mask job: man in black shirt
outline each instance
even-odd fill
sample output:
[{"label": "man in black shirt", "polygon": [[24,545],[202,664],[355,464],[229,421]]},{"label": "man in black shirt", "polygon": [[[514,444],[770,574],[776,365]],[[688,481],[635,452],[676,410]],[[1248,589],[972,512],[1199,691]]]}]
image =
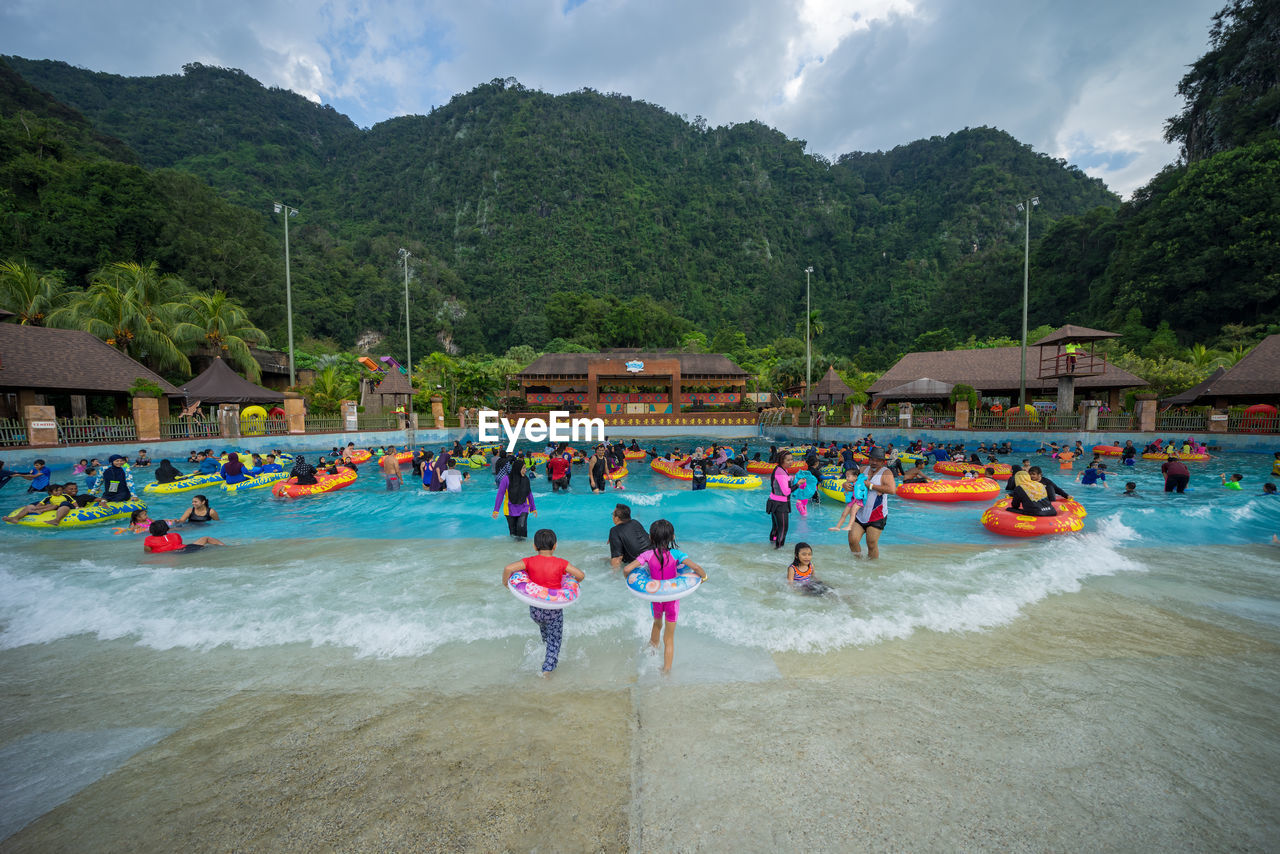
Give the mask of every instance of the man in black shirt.
[{"label": "man in black shirt", "polygon": [[646,531],[641,523],[631,518],[630,506],[621,503],[616,505],[612,515],[614,526],[610,531],[608,538],[610,549],[612,567],[616,569],[636,559],[641,553],[650,548],[650,542]]}]

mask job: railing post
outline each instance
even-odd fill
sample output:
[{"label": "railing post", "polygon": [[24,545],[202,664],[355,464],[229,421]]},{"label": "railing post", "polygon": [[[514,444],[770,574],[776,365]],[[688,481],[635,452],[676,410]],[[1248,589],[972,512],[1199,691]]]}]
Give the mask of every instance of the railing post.
[{"label": "railing post", "polygon": [[305,419],[305,405],[301,395],[294,393],[286,393],[283,406],[289,434],[302,434],[306,432]]},{"label": "railing post", "polygon": [[1096,432],[1098,429],[1098,418],[1101,402],[1097,400],[1086,400],[1081,402],[1081,406],[1083,410],[1083,430],[1090,432]]},{"label": "railing post", "polygon": [[160,402],[158,398],[135,396],[132,402],[133,418],[138,441],[156,441],[161,438],[160,419]]},{"label": "railing post", "polygon": [[955,417],[954,428],[957,430],[968,430],[970,423],[970,416],[969,401],[966,399],[957,399],[955,403]]},{"label": "railing post", "polygon": [[1139,393],[1136,397],[1136,406],[1138,422],[1138,431],[1143,432],[1155,432],[1156,428],[1157,404],[1157,395],[1150,393]]},{"label": "railing post", "polygon": [[22,410],[28,445],[36,447],[58,446],[58,430],[55,409],[51,406],[25,405]]},{"label": "railing post", "polygon": [[1229,416],[1228,412],[1223,410],[1211,409],[1209,414],[1208,423],[1208,432],[1213,433],[1228,433]]}]

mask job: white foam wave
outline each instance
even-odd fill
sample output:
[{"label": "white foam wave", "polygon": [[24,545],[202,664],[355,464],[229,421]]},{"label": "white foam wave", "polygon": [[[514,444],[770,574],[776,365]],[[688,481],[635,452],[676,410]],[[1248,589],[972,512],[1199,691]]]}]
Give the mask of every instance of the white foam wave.
[{"label": "white foam wave", "polygon": [[1126,572],[1145,572],[1145,565],[1116,549],[1119,544],[1138,538],[1138,533],[1115,518],[1101,520],[1095,532],[980,552],[950,564],[914,567],[891,572],[856,569],[846,573],[825,572],[822,576],[845,596],[817,599],[786,594],[753,601],[703,597],[688,609],[687,624],[731,644],[762,646],[773,652],[824,652],[848,646],[864,646],[910,636],[918,631],[953,632],[980,631],[1007,624],[1020,617],[1023,609],[1050,596],[1077,592],[1087,578]]}]

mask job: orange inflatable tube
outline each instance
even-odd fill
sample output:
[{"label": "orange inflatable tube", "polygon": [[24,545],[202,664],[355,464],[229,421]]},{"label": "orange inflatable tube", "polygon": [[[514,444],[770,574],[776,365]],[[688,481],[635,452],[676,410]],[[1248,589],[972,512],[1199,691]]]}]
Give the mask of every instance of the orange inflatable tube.
[{"label": "orange inflatable tube", "polygon": [[912,500],[938,502],[948,502],[990,500],[997,498],[1000,494],[1002,487],[993,479],[983,477],[974,479],[929,481],[925,483],[906,483],[898,485],[896,494],[900,497]]},{"label": "orange inflatable tube", "polygon": [[299,485],[294,477],[278,482],[272,486],[272,494],[277,497],[287,497],[294,498],[317,495],[348,487],[357,480],[357,472],[351,469],[340,469],[337,474],[317,473],[316,478],[318,483],[310,485]]},{"label": "orange inflatable tube", "polygon": [[1094,455],[1109,456],[1121,456],[1123,451],[1120,446],[1112,445],[1096,445],[1091,448]]},{"label": "orange inflatable tube", "polygon": [[1013,512],[1008,509],[1012,499],[1006,496],[985,510],[981,518],[981,524],[993,533],[1014,537],[1029,537],[1073,533],[1082,530],[1086,513],[1085,508],[1074,499],[1060,499],[1052,502],[1059,515],[1051,517],[1039,517]]}]

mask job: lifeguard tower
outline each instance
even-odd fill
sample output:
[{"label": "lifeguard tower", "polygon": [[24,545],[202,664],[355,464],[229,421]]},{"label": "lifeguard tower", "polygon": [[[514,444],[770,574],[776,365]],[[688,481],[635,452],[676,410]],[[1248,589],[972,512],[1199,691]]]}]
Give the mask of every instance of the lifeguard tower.
[{"label": "lifeguard tower", "polygon": [[1107,371],[1106,357],[1094,350],[1098,341],[1121,337],[1116,333],[1067,324],[1032,345],[1040,348],[1040,359],[1038,377],[1042,380],[1056,379],[1058,384],[1057,403],[1057,413],[1069,414],[1074,412],[1075,380],[1079,378],[1104,375]]}]

